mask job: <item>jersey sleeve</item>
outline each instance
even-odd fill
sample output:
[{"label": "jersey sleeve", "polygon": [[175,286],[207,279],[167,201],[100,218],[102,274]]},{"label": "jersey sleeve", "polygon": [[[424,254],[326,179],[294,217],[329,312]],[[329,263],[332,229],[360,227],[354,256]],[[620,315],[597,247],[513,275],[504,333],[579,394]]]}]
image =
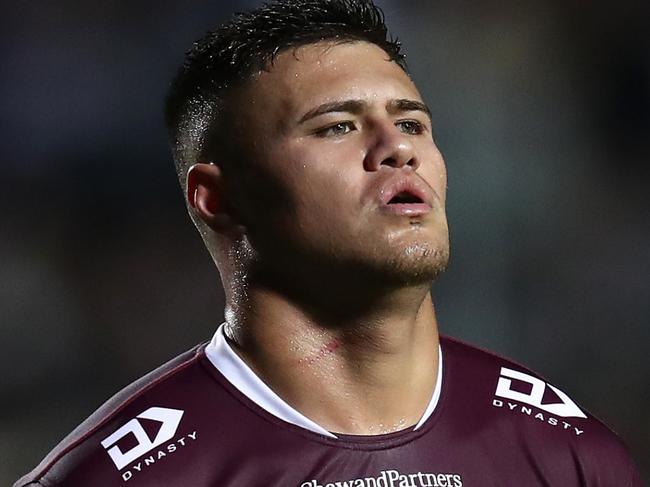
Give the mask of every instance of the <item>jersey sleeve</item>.
[{"label": "jersey sleeve", "polygon": [[627,484],[631,487],[647,487],[647,484],[642,480],[640,472],[634,463],[628,455],[628,462],[629,480]]}]

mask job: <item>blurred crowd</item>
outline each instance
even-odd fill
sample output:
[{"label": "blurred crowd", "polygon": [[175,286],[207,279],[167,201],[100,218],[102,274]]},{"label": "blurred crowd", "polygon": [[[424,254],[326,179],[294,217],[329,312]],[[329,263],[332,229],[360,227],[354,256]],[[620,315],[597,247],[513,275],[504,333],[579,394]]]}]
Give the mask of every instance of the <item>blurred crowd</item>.
[{"label": "blurred crowd", "polygon": [[[503,353],[540,372],[623,436],[645,475],[650,476],[650,202],[650,38],[647,34],[647,2],[516,1],[484,2],[379,0],[394,34],[403,41],[413,76],[433,112],[434,136],[447,161],[449,174],[448,209],[452,242],[451,267],[432,289],[442,332]],[[0,339],[4,349],[0,357],[0,485],[8,485],[28,470],[68,432],[114,392],[152,368],[210,336],[223,318],[223,296],[218,275],[186,213],[167,145],[161,106],[169,81],[193,40],[232,14],[260,2],[171,1],[64,0],[57,2],[12,2],[1,6],[0,125],[4,140],[0,146]]]}]

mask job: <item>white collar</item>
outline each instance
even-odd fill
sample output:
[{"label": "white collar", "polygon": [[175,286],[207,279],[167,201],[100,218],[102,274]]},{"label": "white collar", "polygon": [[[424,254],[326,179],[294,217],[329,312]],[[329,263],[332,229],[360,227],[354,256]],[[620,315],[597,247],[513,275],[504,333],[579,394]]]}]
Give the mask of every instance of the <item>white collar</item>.
[{"label": "white collar", "polygon": [[[222,323],[219,327],[205,350],[206,355],[215,368],[239,391],[264,410],[280,419],[308,430],[317,433],[333,438],[338,438],[333,434],[289,405],[264,383],[253,371],[232,349],[225,338],[224,329],[226,323]],[[438,373],[435,387],[430,401],[421,418],[413,429],[418,430],[431,415],[437,406],[440,397],[442,382],[442,352],[439,345]]]}]

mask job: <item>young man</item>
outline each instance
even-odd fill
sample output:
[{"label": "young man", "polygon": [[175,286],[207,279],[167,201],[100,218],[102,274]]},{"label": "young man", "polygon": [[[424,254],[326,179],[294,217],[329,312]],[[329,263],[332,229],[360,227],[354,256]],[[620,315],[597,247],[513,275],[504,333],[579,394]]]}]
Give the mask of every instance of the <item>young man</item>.
[{"label": "young man", "polygon": [[69,436],[15,486],[154,486],[437,487],[498,485],[513,486],[641,486],[641,482],[620,440],[561,391],[518,364],[438,335],[429,284],[447,265],[449,250],[445,211],[446,175],[444,162],[432,138],[430,114],[408,74],[398,44],[387,40],[381,13],[367,0],[284,0],[241,15],[195,44],[173,84],[166,108],[178,172],[190,212],[220,272],[227,297],[226,320],[209,343],[197,346],[119,393]]}]

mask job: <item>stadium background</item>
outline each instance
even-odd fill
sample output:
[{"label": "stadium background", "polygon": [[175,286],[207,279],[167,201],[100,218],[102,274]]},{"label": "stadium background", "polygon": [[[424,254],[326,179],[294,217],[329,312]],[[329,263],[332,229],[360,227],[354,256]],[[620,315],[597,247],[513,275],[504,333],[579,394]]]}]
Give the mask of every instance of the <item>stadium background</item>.
[{"label": "stadium background", "polygon": [[[513,1],[383,1],[392,31],[404,42],[415,80],[432,108],[436,139],[448,162],[452,257],[450,269],[433,288],[442,331],[495,350],[535,368],[623,435],[647,477],[650,472],[650,198],[650,39],[647,35],[648,2]],[[160,108],[167,85],[190,42],[235,11],[259,2],[171,1],[64,0],[56,2],[6,2],[1,9],[0,125],[1,129],[0,340],[2,344],[0,404],[0,485],[7,485],[33,466],[66,433],[120,387],[211,334],[222,318],[222,294],[215,270],[185,212],[166,143]]]}]

